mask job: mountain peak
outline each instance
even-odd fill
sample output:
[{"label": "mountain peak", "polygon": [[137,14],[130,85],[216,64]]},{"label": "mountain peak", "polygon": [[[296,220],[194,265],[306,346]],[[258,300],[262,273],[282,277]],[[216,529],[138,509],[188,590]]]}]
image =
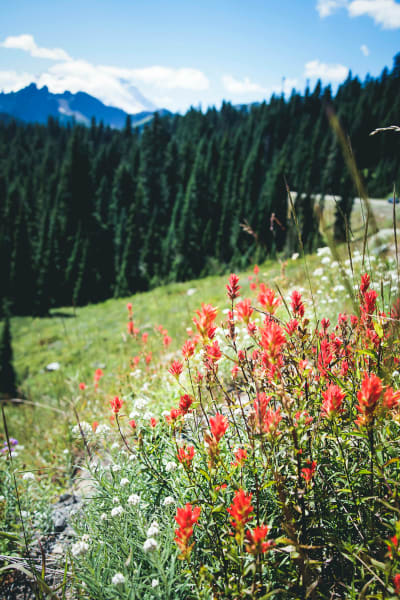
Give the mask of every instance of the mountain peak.
[{"label": "mountain peak", "polygon": [[[62,122],[73,121],[88,125],[92,118],[113,128],[124,128],[128,114],[120,108],[104,105],[99,99],[84,92],[73,93],[67,90],[60,94],[54,94],[50,92],[47,86],[39,87],[33,82],[26,87],[16,92],[8,93],[0,93],[0,113],[4,113],[21,120],[32,122],[46,123],[49,117],[57,118]],[[155,111],[154,105],[141,94],[135,87],[132,91],[138,106],[141,110],[131,116],[132,125],[138,125],[152,118]]]}]

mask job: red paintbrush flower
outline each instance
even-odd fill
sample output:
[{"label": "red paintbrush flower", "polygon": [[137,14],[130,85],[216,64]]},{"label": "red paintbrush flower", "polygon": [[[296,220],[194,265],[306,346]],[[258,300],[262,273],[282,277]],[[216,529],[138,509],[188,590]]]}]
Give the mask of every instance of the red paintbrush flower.
[{"label": "red paintbrush flower", "polygon": [[232,526],[238,531],[242,531],[247,523],[252,520],[253,516],[252,515],[254,509],[251,504],[252,494],[246,494],[243,489],[239,489],[235,494],[233,501],[231,505],[226,511],[234,518],[231,522]]}]

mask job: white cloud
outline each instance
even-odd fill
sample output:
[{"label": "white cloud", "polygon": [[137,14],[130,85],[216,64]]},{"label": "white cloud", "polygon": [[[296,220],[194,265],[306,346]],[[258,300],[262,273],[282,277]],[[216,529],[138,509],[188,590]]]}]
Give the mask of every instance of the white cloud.
[{"label": "white cloud", "polygon": [[351,17],[356,17],[366,15],[371,17],[377,25],[381,25],[385,29],[395,29],[400,28],[400,4],[392,0],[352,0],[348,7],[348,12]]},{"label": "white cloud", "polygon": [[32,83],[33,79],[32,74],[24,72],[18,73],[15,71],[0,71],[0,91],[7,93],[14,92],[19,90],[23,88]]},{"label": "white cloud", "polygon": [[349,69],[343,65],[339,64],[329,64],[323,63],[318,60],[314,60],[306,63],[305,68],[305,78],[318,78],[323,80],[336,81],[343,81],[347,77]]},{"label": "white cloud", "polygon": [[186,68],[180,68],[176,69],[160,66],[153,66],[145,68],[135,69],[131,69],[108,66],[101,66],[100,69],[105,72],[132,83],[140,82],[160,88],[169,89],[183,89],[201,91],[205,90],[209,88],[209,81],[202,71],[196,69]]},{"label": "white cloud", "polygon": [[41,58],[58,61],[67,61],[72,59],[62,48],[57,48],[49,49],[51,48],[38,47],[32,35],[28,34],[23,34],[18,36],[8,36],[0,45],[5,48],[14,49],[19,49],[28,52],[32,57]]},{"label": "white cloud", "polygon": [[316,8],[321,18],[324,18],[331,15],[334,12],[340,8],[346,5],[348,0],[318,0]]},{"label": "white cloud", "polygon": [[238,95],[251,93],[262,94],[266,94],[268,90],[260,85],[251,81],[247,76],[242,80],[236,79],[230,75],[224,75],[222,78],[223,85],[228,92],[232,94],[238,94]]},{"label": "white cloud", "polygon": [[33,81],[40,87],[46,85],[52,93],[62,93],[67,90],[73,93],[83,91],[98,98],[106,104],[119,107],[128,112],[133,113],[156,107],[144,98],[135,86],[144,87],[146,94],[160,98],[168,98],[172,101],[168,105],[164,104],[158,106],[176,107],[177,98],[171,100],[170,95],[171,90],[190,91],[195,92],[207,90],[210,85],[209,80],[201,70],[189,68],[172,68],[160,66],[132,69],[106,65],[94,65],[84,60],[71,58],[63,49],[57,48],[52,49],[39,47],[33,37],[30,33],[17,36],[10,36],[0,43],[1,48],[18,49],[28,52],[32,57],[49,59],[57,61],[39,75],[9,71],[0,72],[0,90],[9,91],[17,91]]},{"label": "white cloud", "polygon": [[341,7],[346,7],[350,17],[368,16],[372,18],[377,25],[381,25],[385,29],[395,29],[400,28],[400,4],[394,0],[318,0],[316,8],[321,18],[329,16]]},{"label": "white cloud", "polygon": [[363,56],[369,56],[370,52],[368,47],[364,44],[363,45],[362,44],[360,48],[361,52],[365,55]]}]

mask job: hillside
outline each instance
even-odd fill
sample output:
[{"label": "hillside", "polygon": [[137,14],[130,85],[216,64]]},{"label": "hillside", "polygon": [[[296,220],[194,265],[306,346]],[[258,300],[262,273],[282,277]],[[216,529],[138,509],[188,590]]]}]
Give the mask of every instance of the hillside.
[{"label": "hillside", "polygon": [[0,251],[2,256],[0,300],[8,297],[14,313],[44,315],[55,306],[77,306],[150,289],[158,285],[246,268],[253,259],[259,262],[272,256],[289,256],[298,249],[298,237],[288,219],[288,206],[284,178],[298,194],[295,207],[305,249],[311,251],[320,245],[320,227],[314,211],[314,195],[335,195],[340,199],[335,207],[333,234],[337,242],[344,241],[354,196],[361,195],[347,167],[350,150],[346,141],[345,157],[339,139],[350,139],[352,158],[369,194],[379,199],[392,192],[394,182],[399,189],[399,135],[389,131],[370,137],[371,130],[396,122],[399,112],[399,56],[395,57],[392,71],[385,70],[380,77],[362,82],[349,76],[333,96],[330,87],[323,88],[320,82],[302,95],[294,92],[289,99],[273,96],[270,101],[243,111],[225,103],[220,110],[210,109],[204,113],[193,108],[185,115],[155,116],[142,132],[126,128],[119,132],[101,125],[88,128],[82,126],[64,127],[52,120],[47,126],[0,122]]}]

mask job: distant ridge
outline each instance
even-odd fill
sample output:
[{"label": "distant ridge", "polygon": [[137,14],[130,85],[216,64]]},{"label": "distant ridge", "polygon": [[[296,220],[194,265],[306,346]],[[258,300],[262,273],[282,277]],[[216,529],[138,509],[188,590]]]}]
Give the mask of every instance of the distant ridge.
[{"label": "distant ridge", "polygon": [[[66,91],[61,94],[52,94],[46,86],[39,88],[33,83],[17,92],[0,93],[0,112],[2,121],[13,118],[29,122],[46,123],[49,117],[56,118],[63,123],[74,122],[90,125],[92,119],[116,129],[124,128],[128,114],[120,108],[105,105],[98,99],[84,92],[73,93]],[[166,109],[156,110],[151,103],[139,91],[134,89],[139,105],[143,107],[143,111],[130,115],[133,126],[140,126],[152,119],[154,113],[169,114]]]}]

